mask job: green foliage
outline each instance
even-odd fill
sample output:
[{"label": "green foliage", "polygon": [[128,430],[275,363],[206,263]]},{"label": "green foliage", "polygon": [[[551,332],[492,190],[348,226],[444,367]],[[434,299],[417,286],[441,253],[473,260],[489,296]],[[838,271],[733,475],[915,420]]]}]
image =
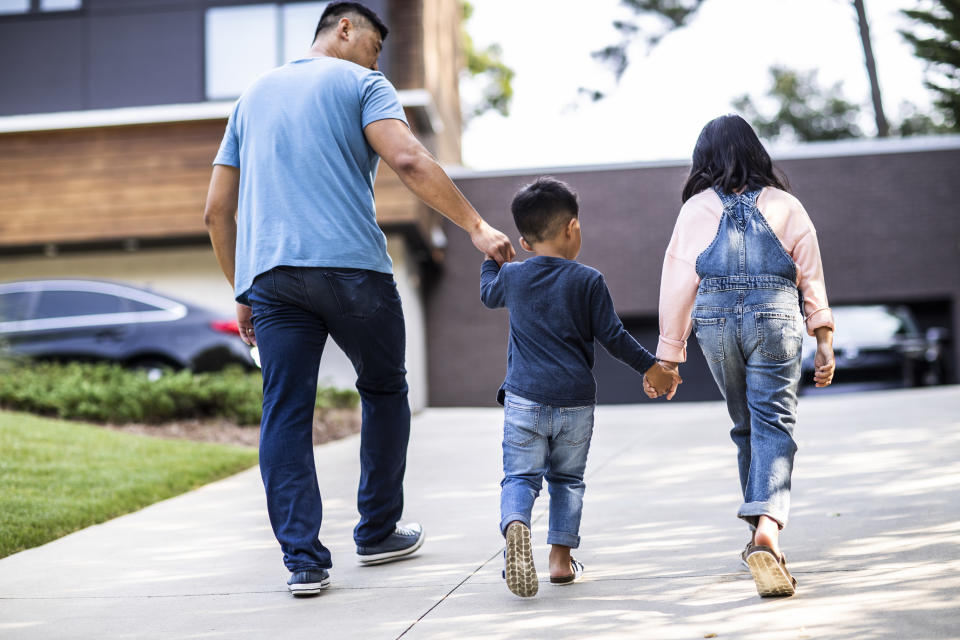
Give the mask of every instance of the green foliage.
[{"label": "green foliage", "polygon": [[749,95],[744,95],[734,100],[733,106],[749,120],[761,137],[772,140],[784,138],[802,141],[822,141],[862,137],[863,133],[856,124],[860,111],[860,105],[845,100],[840,82],[826,88],[819,86],[816,71],[800,72],[776,65],[770,69],[772,83],[767,95],[777,103],[777,109],[772,115],[764,116]]},{"label": "green foliage", "polygon": [[76,423],[68,423],[21,413],[0,412],[0,526],[0,557],[42,544],[82,528],[96,524],[190,490],[255,465],[257,461],[257,451],[246,448],[136,436]]},{"label": "green foliage", "polygon": [[467,120],[493,110],[504,116],[508,116],[513,94],[512,82],[515,75],[515,71],[502,61],[502,48],[497,44],[493,44],[482,50],[477,48],[467,30],[466,26],[473,12],[473,7],[468,1],[461,1],[462,15],[462,30],[461,37],[463,49],[466,59],[466,72],[470,78],[478,80],[481,84],[481,96],[479,102],[473,105],[464,105],[463,112]]},{"label": "green foliage", "polygon": [[923,2],[920,9],[902,11],[902,13],[917,23],[912,31],[899,31],[905,40],[913,46],[915,55],[928,63],[925,85],[935,94],[934,104],[944,119],[943,130],[960,131],[960,0],[942,0],[938,2]]},{"label": "green foliage", "polygon": [[913,104],[904,100],[899,107],[899,122],[894,128],[894,134],[903,137],[947,133],[954,129],[943,123],[941,118],[936,118],[930,114],[922,112]]},{"label": "green foliage", "polygon": [[[222,417],[240,424],[258,425],[261,417],[262,379],[259,372],[248,372],[240,368],[229,368],[221,372],[200,374],[187,371],[170,371],[153,381],[146,372],[126,369],[116,364],[104,363],[33,363],[20,361],[14,366],[0,367],[0,407],[72,419],[116,423],[157,423],[171,420],[210,417]],[[357,406],[358,396],[355,391],[322,388],[317,393],[318,406],[334,408]]]}]

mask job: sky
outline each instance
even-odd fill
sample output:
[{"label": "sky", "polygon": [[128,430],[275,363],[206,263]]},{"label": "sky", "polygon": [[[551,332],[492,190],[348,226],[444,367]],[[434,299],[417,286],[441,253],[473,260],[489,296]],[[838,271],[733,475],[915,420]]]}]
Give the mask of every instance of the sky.
[{"label": "sky", "polygon": [[[611,73],[590,57],[590,52],[619,41],[611,21],[633,16],[615,0],[474,0],[475,11],[467,27],[477,46],[500,43],[504,61],[515,70],[514,97],[509,118],[490,112],[471,121],[463,134],[463,159],[465,166],[482,170],[684,159],[690,156],[699,131],[712,118],[732,111],[731,100],[745,93],[760,97],[769,89],[769,67],[777,63],[800,71],[816,69],[822,86],[841,81],[847,99],[864,104],[861,126],[868,134],[876,133],[855,13],[849,0],[707,0],[689,26],[668,35],[648,55],[639,40],[630,51],[632,63],[615,89]],[[924,66],[896,31],[911,24],[897,10],[916,7],[921,0],[865,0],[887,120],[897,121],[901,102],[907,100],[928,109],[931,98],[922,83]],[[614,88],[607,99],[593,104],[578,99],[578,87]]]}]

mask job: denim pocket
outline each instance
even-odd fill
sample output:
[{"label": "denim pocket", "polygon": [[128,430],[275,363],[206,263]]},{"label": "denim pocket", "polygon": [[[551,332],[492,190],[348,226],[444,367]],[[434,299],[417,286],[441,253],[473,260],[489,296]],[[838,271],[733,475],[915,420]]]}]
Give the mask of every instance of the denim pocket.
[{"label": "denim pocket", "polygon": [[561,408],[562,419],[561,430],[555,437],[566,444],[576,446],[588,441],[592,435],[594,420],[594,405],[589,406]]},{"label": "denim pocket", "polygon": [[755,316],[757,328],[758,346],[760,353],[771,360],[782,361],[793,359],[799,354],[802,343],[802,335],[799,318],[796,314],[777,312],[756,312]]},{"label": "denim pocket", "polygon": [[541,436],[538,430],[539,424],[540,404],[509,394],[504,399],[504,440],[516,446],[526,446]]},{"label": "denim pocket", "polygon": [[723,360],[725,356],[723,344],[723,334],[725,322],[725,318],[721,317],[717,318],[693,318],[693,324],[697,340],[700,345],[706,359],[710,362],[719,362]]},{"label": "denim pocket", "polygon": [[366,270],[354,269],[331,269],[326,271],[325,275],[330,285],[337,302],[341,315],[362,320],[373,317],[380,309],[383,303],[384,291],[381,282],[383,274]]}]

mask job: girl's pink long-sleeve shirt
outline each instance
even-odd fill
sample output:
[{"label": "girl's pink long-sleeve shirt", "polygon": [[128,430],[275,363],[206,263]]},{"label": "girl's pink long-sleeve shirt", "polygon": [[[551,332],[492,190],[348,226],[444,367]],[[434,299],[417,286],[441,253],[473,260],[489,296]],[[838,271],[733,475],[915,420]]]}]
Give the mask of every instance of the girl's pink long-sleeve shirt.
[{"label": "girl's pink long-sleeve shirt", "polygon": [[[692,197],[682,206],[665,256],[661,280],[659,310],[660,337],[656,357],[664,361],[681,362],[686,361],[686,345],[692,326],[691,316],[700,280],[695,269],[697,257],[710,246],[717,233],[723,209],[719,196],[711,188]],[[811,336],[818,327],[834,327],[833,316],[828,304],[823,271],[816,231],[807,213],[797,198],[779,189],[766,187],[757,199],[757,207],[785,249],[797,265],[798,287],[803,294],[806,329]]]}]

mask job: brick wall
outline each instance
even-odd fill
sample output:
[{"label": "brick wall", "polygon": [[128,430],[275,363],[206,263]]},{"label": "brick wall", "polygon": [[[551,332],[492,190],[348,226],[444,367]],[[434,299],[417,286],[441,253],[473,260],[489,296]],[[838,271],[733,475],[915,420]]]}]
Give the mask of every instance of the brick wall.
[{"label": "brick wall", "polygon": [[[957,210],[960,199],[960,143],[955,149],[798,159],[779,162],[818,229],[831,303],[953,301],[952,335],[960,337],[960,217]],[[655,317],[662,260],[680,205],[680,192],[688,167],[677,164],[616,169],[555,172],[554,176],[567,181],[580,193],[584,244],[580,260],[601,270],[606,275],[619,315],[627,317]],[[446,223],[449,245],[443,271],[428,293],[429,372],[432,406],[489,405],[506,369],[507,312],[484,310],[479,300],[479,256],[464,233]],[[541,173],[478,175],[458,179],[459,186],[490,223],[517,237],[508,207],[514,191]],[[954,339],[955,361],[960,362],[960,340]]]}]

